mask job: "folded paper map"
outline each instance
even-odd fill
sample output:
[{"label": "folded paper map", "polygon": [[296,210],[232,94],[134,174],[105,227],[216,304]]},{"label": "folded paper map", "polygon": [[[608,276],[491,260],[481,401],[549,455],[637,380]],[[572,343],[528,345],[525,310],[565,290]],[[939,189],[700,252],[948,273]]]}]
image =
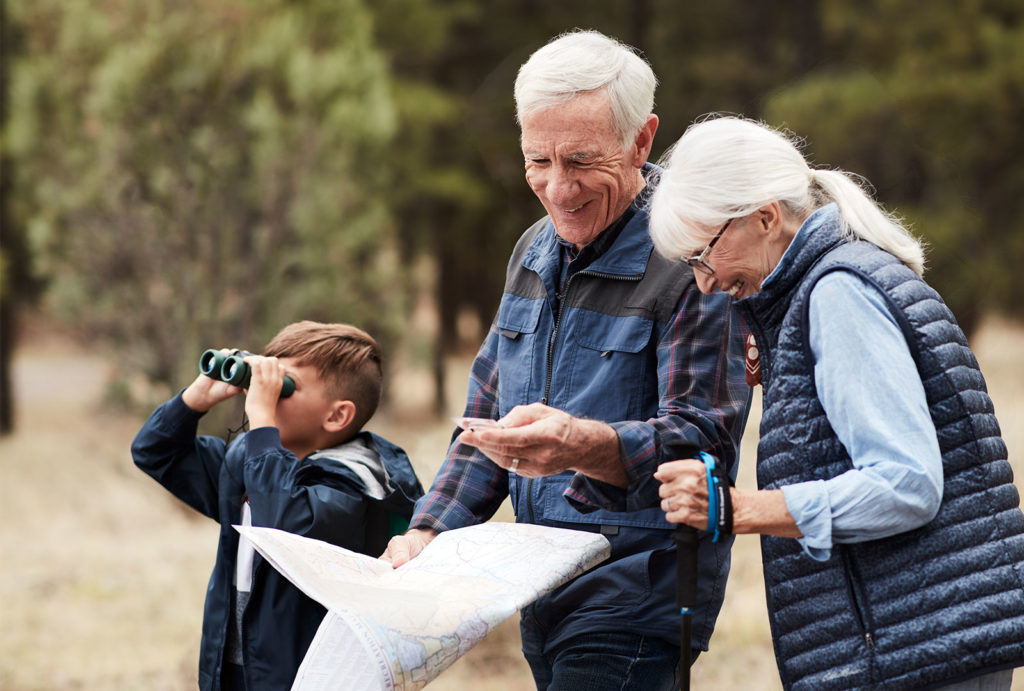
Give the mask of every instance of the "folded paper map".
[{"label": "folded paper map", "polygon": [[395,570],[386,562],[326,543],[269,528],[235,526],[266,560],[306,594],[329,610],[301,665],[292,688],[301,691],[356,689],[371,691],[409,691],[422,688],[513,613],[609,557],[609,541],[599,534],[524,524],[493,522],[440,533],[419,556]]}]

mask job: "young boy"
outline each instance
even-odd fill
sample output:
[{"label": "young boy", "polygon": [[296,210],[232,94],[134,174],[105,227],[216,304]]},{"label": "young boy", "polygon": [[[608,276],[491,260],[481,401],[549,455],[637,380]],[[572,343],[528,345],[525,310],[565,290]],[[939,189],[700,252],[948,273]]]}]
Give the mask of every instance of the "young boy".
[{"label": "young boy", "polygon": [[[252,372],[244,406],[251,430],[228,444],[216,437],[197,436],[198,419],[215,405],[243,392],[239,387],[202,375],[171,400],[157,408],[135,438],[131,449],[135,464],[181,500],[221,524],[219,550],[207,591],[199,667],[200,689],[288,689],[326,611],[261,559],[231,525],[239,524],[271,527],[322,540],[376,557],[384,551],[396,515],[407,524],[415,501],[423,492],[404,451],[372,433],[360,430],[379,405],[382,377],[380,348],[371,336],[353,326],[305,321],[286,326],[266,347],[264,355],[245,358]],[[296,383],[291,396],[279,398],[285,374]]]}]

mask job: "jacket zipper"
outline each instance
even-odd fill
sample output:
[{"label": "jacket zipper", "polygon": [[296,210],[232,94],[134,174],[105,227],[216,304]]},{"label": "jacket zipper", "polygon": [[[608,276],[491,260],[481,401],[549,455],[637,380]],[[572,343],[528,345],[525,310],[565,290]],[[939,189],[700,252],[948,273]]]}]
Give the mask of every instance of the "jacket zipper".
[{"label": "jacket zipper", "polygon": [[[554,327],[548,341],[546,371],[544,390],[541,403],[547,406],[548,402],[553,375],[554,357],[555,348],[558,338],[564,313],[563,302],[569,292],[574,280],[579,276],[583,275],[614,280],[618,280],[638,283],[643,279],[643,275],[626,276],[584,269],[573,274],[567,279],[565,287],[561,295],[557,295],[558,311]],[[532,498],[532,486],[535,479],[529,478],[527,488],[527,506],[530,523],[535,523],[535,517]]]}]

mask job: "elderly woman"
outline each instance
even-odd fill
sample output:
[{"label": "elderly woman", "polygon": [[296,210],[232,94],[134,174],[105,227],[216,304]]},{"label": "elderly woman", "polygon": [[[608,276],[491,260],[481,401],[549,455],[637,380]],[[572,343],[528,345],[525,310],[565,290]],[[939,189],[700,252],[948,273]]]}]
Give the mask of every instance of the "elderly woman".
[{"label": "elderly woman", "polygon": [[[792,142],[776,130],[739,118],[714,118],[693,125],[673,147],[651,204],[650,227],[658,251],[692,266],[701,291],[731,294],[754,336],[760,357],[764,407],[757,461],[758,490],[731,489],[731,521],[733,533],[761,533],[768,607],[781,680],[787,689],[907,688],[1010,689],[1012,668],[1024,664],[1024,520],[1000,430],[977,363],[960,328],[938,294],[922,280],[923,256],[921,245],[844,171],[812,169]],[[698,460],[664,463],[655,474],[668,521],[704,528],[715,511],[730,509],[728,501],[709,501],[705,466]]]}]

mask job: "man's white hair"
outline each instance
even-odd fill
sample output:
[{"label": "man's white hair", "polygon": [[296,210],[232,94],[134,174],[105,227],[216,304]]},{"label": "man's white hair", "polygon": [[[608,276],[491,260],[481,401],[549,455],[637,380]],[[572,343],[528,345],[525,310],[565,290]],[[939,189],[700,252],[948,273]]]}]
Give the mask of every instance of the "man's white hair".
[{"label": "man's white hair", "polygon": [[519,70],[514,89],[518,121],[521,126],[523,118],[547,108],[565,103],[580,94],[605,89],[608,95],[612,113],[612,126],[622,140],[624,149],[630,145],[654,108],[654,96],[657,80],[648,62],[633,48],[599,32],[590,30],[578,30],[560,35],[532,54]]}]

